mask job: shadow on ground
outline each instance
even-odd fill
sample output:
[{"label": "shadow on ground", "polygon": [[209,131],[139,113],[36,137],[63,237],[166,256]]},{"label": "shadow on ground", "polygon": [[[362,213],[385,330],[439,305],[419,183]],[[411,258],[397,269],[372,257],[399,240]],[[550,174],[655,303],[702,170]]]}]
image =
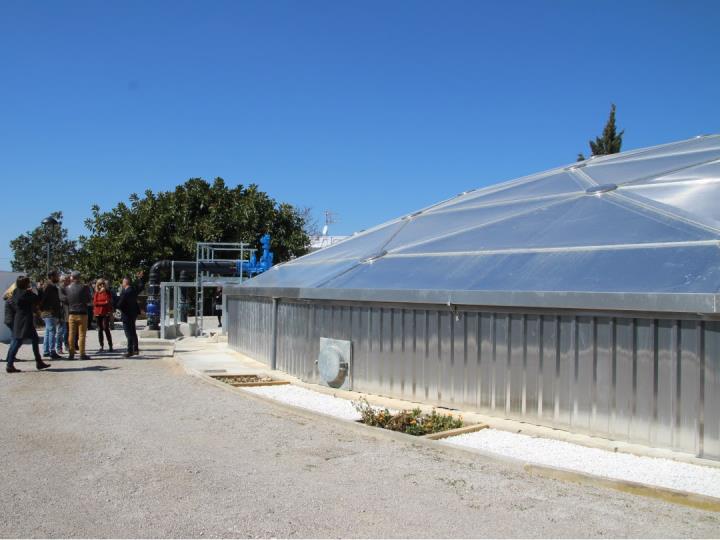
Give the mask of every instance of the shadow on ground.
[{"label": "shadow on ground", "polygon": [[61,368],[50,368],[42,370],[48,372],[99,372],[111,370],[116,370],[121,368],[117,367],[97,366],[87,366],[85,367]]}]

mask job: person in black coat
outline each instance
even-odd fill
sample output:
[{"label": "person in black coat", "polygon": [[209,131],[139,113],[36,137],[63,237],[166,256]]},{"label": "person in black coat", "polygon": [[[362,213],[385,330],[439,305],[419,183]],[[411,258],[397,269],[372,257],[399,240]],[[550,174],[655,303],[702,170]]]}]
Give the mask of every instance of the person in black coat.
[{"label": "person in black coat", "polygon": [[15,359],[24,339],[30,339],[38,370],[46,369],[51,366],[42,361],[39,348],[39,338],[34,325],[34,311],[40,299],[39,295],[32,290],[29,277],[19,276],[16,281],[16,288],[13,294],[12,300],[15,311],[13,322],[13,337],[8,351],[6,371],[10,373],[21,372],[14,365]]},{"label": "person in black coat", "polygon": [[130,357],[139,353],[138,339],[136,329],[136,319],[140,313],[140,309],[137,302],[138,290],[133,286],[129,277],[125,277],[122,282],[122,291],[119,296],[117,302],[117,308],[121,313],[121,318],[127,342],[127,350],[125,357]]},{"label": "person in black coat", "polygon": [[217,287],[213,297],[214,303],[214,307],[218,320],[218,328],[222,328],[223,301],[222,296],[223,296],[223,292],[221,287]]}]

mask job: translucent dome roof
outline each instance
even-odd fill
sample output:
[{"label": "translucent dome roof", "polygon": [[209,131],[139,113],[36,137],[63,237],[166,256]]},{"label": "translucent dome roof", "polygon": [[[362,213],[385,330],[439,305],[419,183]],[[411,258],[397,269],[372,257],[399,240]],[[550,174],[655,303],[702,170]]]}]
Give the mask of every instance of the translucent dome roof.
[{"label": "translucent dome roof", "polygon": [[[321,289],[332,290],[332,297],[342,297],[342,290],[353,290],[357,298],[403,299],[402,291],[415,292],[415,299],[439,300],[452,291],[452,302],[480,303],[509,295],[531,291],[536,299],[540,293],[629,293],[642,295],[647,300],[649,294],[702,295],[701,306],[687,306],[714,312],[714,296],[720,286],[720,135],[712,135],[664,145],[594,158],[568,166],[465,193],[355,235],[335,245],[278,266],[246,283],[245,287]],[[625,303],[636,302],[629,295]]]}]

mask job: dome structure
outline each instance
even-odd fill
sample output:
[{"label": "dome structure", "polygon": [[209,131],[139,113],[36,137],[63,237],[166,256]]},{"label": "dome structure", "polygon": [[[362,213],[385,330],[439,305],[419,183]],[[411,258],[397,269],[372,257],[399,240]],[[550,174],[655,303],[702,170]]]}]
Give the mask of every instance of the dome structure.
[{"label": "dome structure", "polygon": [[653,309],[677,308],[714,312],[714,297],[720,284],[720,136],[714,135],[596,158],[466,193],[362,232],[332,246],[281,265],[246,283],[246,287],[297,288],[316,296],[373,298],[390,294],[394,300],[495,304],[500,296],[504,305],[512,295],[515,302],[574,307],[597,300],[613,308],[638,307],[638,301]]},{"label": "dome structure", "polygon": [[591,159],[530,176],[468,192],[362,232],[329,247],[278,266],[238,286],[226,287],[228,346],[259,361],[313,383],[330,384],[317,367],[325,343],[344,345],[345,388],[485,414],[584,434],[678,451],[720,461],[720,204],[720,136],[713,135]]}]

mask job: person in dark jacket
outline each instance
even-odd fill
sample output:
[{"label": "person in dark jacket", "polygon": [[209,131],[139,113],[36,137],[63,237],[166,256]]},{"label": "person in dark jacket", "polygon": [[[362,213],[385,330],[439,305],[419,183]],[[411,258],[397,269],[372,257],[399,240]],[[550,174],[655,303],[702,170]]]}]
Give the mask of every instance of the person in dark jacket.
[{"label": "person in dark jacket", "polygon": [[217,287],[213,297],[214,301],[214,307],[218,320],[218,328],[222,327],[223,302],[222,296],[223,292],[221,287]]},{"label": "person in dark jacket", "polygon": [[139,353],[138,339],[136,329],[136,320],[140,312],[137,301],[138,291],[131,283],[131,279],[127,277],[122,280],[122,290],[117,302],[117,308],[121,313],[121,318],[127,341],[127,350],[125,357],[130,357]]},{"label": "person in dark jacket", "polygon": [[69,308],[69,355],[68,359],[74,359],[76,348],[75,337],[79,335],[79,339],[80,359],[85,360],[91,359],[85,354],[85,348],[87,328],[87,306],[91,301],[90,292],[87,286],[81,283],[81,276],[79,272],[75,271],[71,275],[71,284],[65,288],[65,293]]},{"label": "person in dark jacket", "polygon": [[38,371],[51,367],[42,361],[39,348],[39,338],[34,325],[34,311],[41,298],[31,287],[30,279],[25,276],[19,276],[16,281],[16,288],[13,294],[12,300],[15,310],[13,322],[13,334],[6,361],[6,372],[11,373],[21,372],[14,365],[15,359],[24,339],[30,339]]},{"label": "person in dark jacket", "polygon": [[93,330],[94,301],[94,296],[96,288],[96,284],[97,280],[96,281],[88,283],[88,288],[90,295],[91,300],[87,308],[88,321],[87,328],[88,331]]},{"label": "person in dark jacket", "polygon": [[45,324],[44,343],[44,356],[55,359],[61,359],[57,352],[56,341],[58,327],[63,316],[62,307],[58,286],[59,278],[57,271],[53,271],[48,272],[48,280],[43,289],[42,298],[39,305],[40,312]]}]

